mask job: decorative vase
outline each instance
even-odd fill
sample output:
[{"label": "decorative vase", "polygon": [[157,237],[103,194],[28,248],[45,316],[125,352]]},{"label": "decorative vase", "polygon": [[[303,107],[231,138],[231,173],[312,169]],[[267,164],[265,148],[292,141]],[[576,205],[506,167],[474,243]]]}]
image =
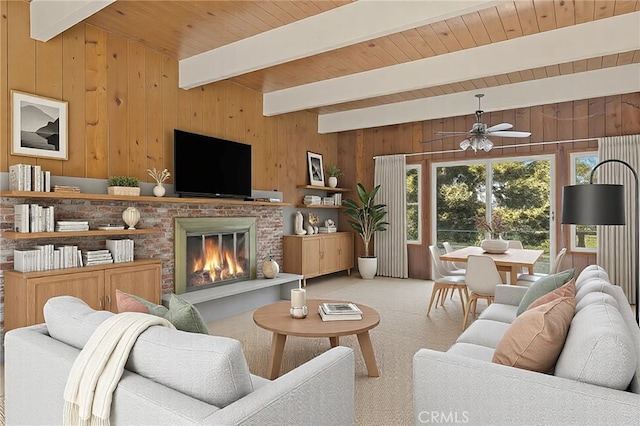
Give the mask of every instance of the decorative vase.
[{"label": "decorative vase", "polygon": [[508,248],[508,241],[502,239],[501,237],[497,239],[488,239],[482,240],[480,246],[485,252],[495,254],[501,254],[506,252]]},{"label": "decorative vase", "polygon": [[123,211],[122,216],[124,222],[128,225],[128,229],[136,229],[135,226],[138,222],[140,218],[140,213],[138,209],[134,207],[129,207]]},{"label": "decorative vase", "polygon": [[163,185],[161,184],[156,184],[158,185],[154,186],[153,191],[154,196],[158,197],[162,197],[164,196],[166,191]]},{"label": "decorative vase", "polygon": [[279,271],[279,266],[278,264],[275,260],[271,259],[263,262],[262,266],[262,270],[264,277],[269,279],[274,278],[278,275]]},{"label": "decorative vase", "polygon": [[294,231],[296,235],[303,235],[307,233],[307,232],[303,227],[303,217],[302,213],[298,211],[295,215],[295,229]]},{"label": "decorative vase", "polygon": [[337,187],[337,183],[338,183],[337,177],[333,176],[330,176],[328,179],[328,183],[329,187],[333,188]]}]

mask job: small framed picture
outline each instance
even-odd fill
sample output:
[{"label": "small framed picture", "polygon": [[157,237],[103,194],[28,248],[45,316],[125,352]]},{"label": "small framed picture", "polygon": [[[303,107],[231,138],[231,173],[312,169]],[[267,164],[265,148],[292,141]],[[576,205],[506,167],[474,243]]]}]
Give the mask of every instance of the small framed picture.
[{"label": "small framed picture", "polygon": [[317,186],[325,186],[324,175],[323,158],[321,154],[311,152],[307,152],[308,156],[308,165],[309,171],[310,185]]},{"label": "small framed picture", "polygon": [[66,160],[68,156],[68,147],[67,114],[68,106],[67,102],[19,92],[12,90],[12,135],[11,154]]}]

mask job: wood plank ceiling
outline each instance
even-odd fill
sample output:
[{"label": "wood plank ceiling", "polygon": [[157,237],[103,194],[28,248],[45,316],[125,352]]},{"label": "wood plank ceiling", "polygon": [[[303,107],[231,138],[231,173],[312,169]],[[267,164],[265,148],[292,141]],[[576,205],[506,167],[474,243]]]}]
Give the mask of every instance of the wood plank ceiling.
[{"label": "wood plank ceiling", "polygon": [[[536,35],[609,19],[627,14],[640,15],[640,0],[597,1],[593,0],[517,0],[505,2],[484,9],[349,45],[232,77],[232,81],[256,91],[267,94],[317,82],[338,81],[346,76],[357,77],[363,73],[436,57],[448,58],[453,53],[495,45],[508,40],[525,39]],[[153,1],[119,0],[88,18],[86,22],[102,29],[137,41],[180,60],[268,32],[353,3],[349,1]],[[430,86],[427,82],[423,87],[346,101],[303,107],[321,115],[368,110],[383,105],[405,104],[409,101],[446,98],[451,95],[463,93],[469,100],[463,107],[471,114],[476,106],[473,94],[480,92],[490,93],[492,88],[579,74],[640,63],[640,49],[626,46],[630,49],[537,67],[518,69],[518,60],[537,53],[525,51],[508,57],[487,57],[486,62],[508,61],[514,64],[513,71]],[[551,51],[561,45],[572,41],[559,37],[545,48]],[[484,63],[471,63],[468,67],[483,67]],[[366,123],[355,123],[353,128],[366,127]],[[596,37],[607,37],[606,33]],[[348,130],[343,126],[337,130]]]}]

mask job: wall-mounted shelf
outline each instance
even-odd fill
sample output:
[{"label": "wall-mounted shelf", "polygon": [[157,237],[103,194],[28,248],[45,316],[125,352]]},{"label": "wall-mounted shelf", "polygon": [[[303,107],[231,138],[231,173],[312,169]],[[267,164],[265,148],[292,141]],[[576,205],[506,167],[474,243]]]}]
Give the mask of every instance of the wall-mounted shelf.
[{"label": "wall-mounted shelf", "polygon": [[339,209],[343,208],[343,206],[335,205],[319,205],[321,204],[313,205],[297,204],[296,206],[297,208],[314,209]]},{"label": "wall-mounted shelf", "polygon": [[351,191],[351,189],[345,188],[341,188],[337,187],[335,188],[323,186],[305,185],[297,185],[298,190],[299,189],[308,189],[325,191],[330,192],[346,192]]},{"label": "wall-mounted shelf", "polygon": [[3,231],[1,235],[4,238],[17,240],[22,239],[56,238],[82,237],[95,236],[104,236],[129,235],[152,234],[156,234],[161,233],[161,230],[155,229],[133,229],[131,230],[126,229],[122,230],[99,230],[77,231],[51,232],[45,232],[23,233],[11,231]]},{"label": "wall-mounted shelf", "polygon": [[[35,198],[70,199],[93,200],[118,201],[143,202],[165,203],[218,204],[245,205],[270,206],[279,207],[292,205],[289,203],[257,201],[245,201],[237,199],[209,198],[193,198],[171,197],[139,196],[122,196],[103,194],[60,192],[46,192],[24,191],[0,191],[0,197],[17,198]],[[323,187],[313,187],[320,189]]]}]

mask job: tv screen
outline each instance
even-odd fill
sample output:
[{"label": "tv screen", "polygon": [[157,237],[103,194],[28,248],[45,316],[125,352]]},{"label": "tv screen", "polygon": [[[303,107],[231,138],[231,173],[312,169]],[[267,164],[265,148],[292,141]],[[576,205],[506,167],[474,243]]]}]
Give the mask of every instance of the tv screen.
[{"label": "tv screen", "polygon": [[244,198],[251,197],[251,145],[175,129],[174,134],[174,190],[179,196],[237,198]]}]

